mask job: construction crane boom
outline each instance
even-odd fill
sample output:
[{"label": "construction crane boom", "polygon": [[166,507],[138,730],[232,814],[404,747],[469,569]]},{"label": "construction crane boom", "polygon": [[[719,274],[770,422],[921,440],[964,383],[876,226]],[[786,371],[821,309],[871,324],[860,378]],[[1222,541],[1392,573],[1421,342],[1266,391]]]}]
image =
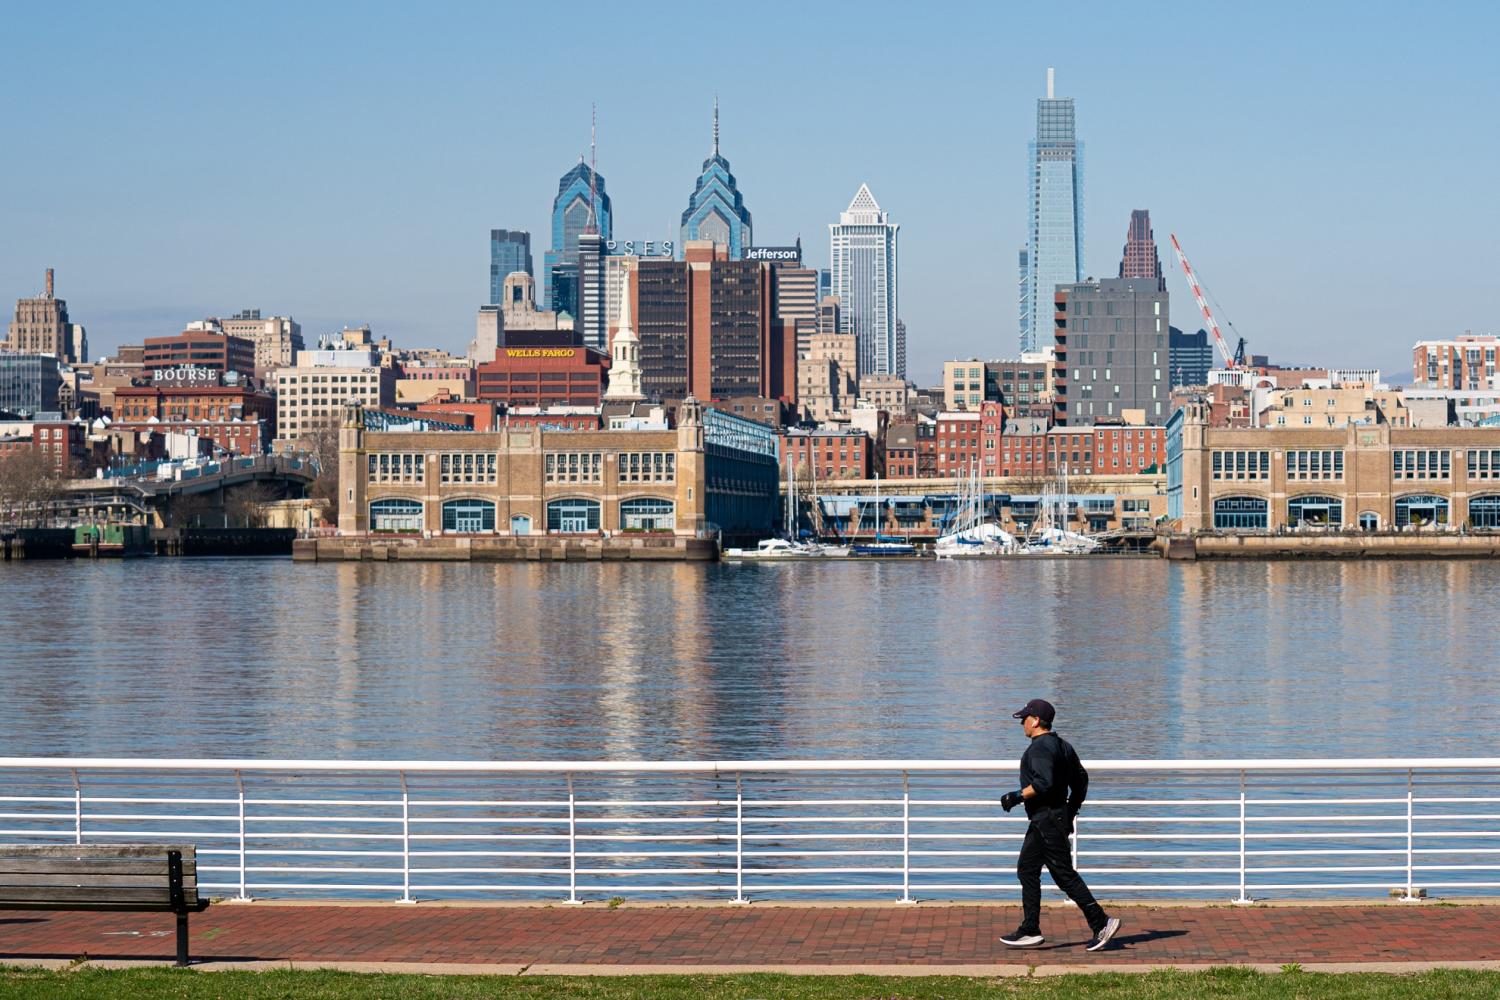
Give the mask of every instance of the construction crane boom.
[{"label": "construction crane boom", "polygon": [[1194,271],[1184,253],[1175,234],[1170,234],[1171,243],[1199,307],[1227,368],[1235,369],[1243,366],[1243,341],[1241,341],[1241,352],[1238,359],[1230,350],[1211,311]]}]

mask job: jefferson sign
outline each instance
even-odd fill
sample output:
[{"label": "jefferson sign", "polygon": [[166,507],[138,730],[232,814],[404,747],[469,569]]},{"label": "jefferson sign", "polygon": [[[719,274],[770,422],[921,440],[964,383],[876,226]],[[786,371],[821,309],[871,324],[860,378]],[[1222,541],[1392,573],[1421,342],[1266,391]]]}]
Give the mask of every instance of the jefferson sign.
[{"label": "jefferson sign", "polygon": [[802,260],[802,254],[800,246],[791,246],[789,247],[749,247],[744,250],[743,259],[748,260],[773,261],[786,261],[800,264]]}]

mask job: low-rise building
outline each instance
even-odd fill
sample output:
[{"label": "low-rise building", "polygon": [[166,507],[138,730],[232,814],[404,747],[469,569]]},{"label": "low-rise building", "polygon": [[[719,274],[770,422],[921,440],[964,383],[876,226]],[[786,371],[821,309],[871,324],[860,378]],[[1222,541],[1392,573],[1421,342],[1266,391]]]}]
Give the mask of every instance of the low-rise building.
[{"label": "low-rise building", "polygon": [[173,336],[145,338],[143,363],[146,369],[174,369],[184,366],[212,369],[223,372],[234,371],[248,377],[254,377],[256,370],[256,347],[251,341],[224,333],[216,319],[190,323],[185,331]]},{"label": "low-rise building", "polygon": [[504,346],[498,347],[493,361],[479,363],[475,367],[475,394],[479,399],[501,402],[510,407],[599,406],[607,383],[610,361],[608,355],[580,344],[572,331],[521,331],[507,334]]},{"label": "low-rise building", "polygon": [[352,349],[319,349],[299,352],[295,366],[278,370],[274,375],[276,395],[276,438],[278,445],[292,445],[313,432],[337,427],[344,404],[354,401],[375,409],[393,407],[395,403],[395,369],[381,364],[379,353],[367,347]]},{"label": "low-rise building", "polygon": [[912,396],[912,386],[903,376],[896,374],[867,374],[860,377],[858,381],[858,404],[885,410],[896,418],[903,418],[910,411]]},{"label": "low-rise building", "polygon": [[1496,383],[1496,353],[1500,346],[1500,337],[1489,335],[1482,336],[1466,333],[1453,339],[1421,341],[1414,346],[1413,373],[1413,386],[1429,389],[1474,390],[1489,390],[1500,388]]},{"label": "low-rise building", "polygon": [[121,431],[155,431],[189,433],[208,439],[218,448],[233,454],[253,455],[262,453],[275,436],[277,400],[270,394],[230,380],[228,385],[220,381],[221,372],[213,371],[211,381],[200,378],[190,383],[159,382],[148,386],[123,387],[114,390],[114,429]]},{"label": "low-rise building", "polygon": [[1191,401],[1175,414],[1167,429],[1169,514],[1187,531],[1275,531],[1295,527],[1345,530],[1500,528],[1500,427],[1403,428],[1387,422],[1349,423],[1341,427],[1288,425],[1257,428],[1219,428],[1210,426],[1205,405]]},{"label": "low-rise building", "polygon": [[825,482],[835,479],[869,479],[873,471],[871,438],[862,430],[835,428],[804,429],[790,428],[781,433],[782,474],[784,478],[805,477]]},{"label": "low-rise building", "polygon": [[706,408],[691,398],[678,407],[678,427],[665,430],[557,430],[549,428],[504,429],[490,433],[367,429],[366,411],[360,405],[345,406],[340,433],[340,530],[344,533],[569,534],[596,535],[649,531],[691,535],[718,529],[726,539],[758,539],[770,533],[780,507],[776,436],[769,427]]}]

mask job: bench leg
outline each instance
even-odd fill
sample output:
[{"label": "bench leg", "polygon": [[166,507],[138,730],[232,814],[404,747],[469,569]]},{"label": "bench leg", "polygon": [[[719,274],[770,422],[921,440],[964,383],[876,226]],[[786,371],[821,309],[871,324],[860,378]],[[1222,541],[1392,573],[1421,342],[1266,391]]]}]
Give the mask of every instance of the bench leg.
[{"label": "bench leg", "polygon": [[188,928],[189,917],[187,913],[177,913],[176,918],[176,966],[183,967],[189,965]]}]

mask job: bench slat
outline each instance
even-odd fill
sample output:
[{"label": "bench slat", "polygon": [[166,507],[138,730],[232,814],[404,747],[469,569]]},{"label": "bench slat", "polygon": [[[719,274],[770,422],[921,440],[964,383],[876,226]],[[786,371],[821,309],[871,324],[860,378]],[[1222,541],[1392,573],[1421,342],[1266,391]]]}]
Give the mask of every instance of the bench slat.
[{"label": "bench slat", "polygon": [[159,904],[166,905],[170,904],[170,892],[164,884],[159,888],[108,887],[103,889],[87,887],[49,886],[28,887],[0,886],[0,908],[11,902],[72,902],[87,904],[97,902]]},{"label": "bench slat", "polygon": [[[108,874],[56,872],[41,873],[0,873],[0,894],[10,887],[36,887],[53,885],[64,886],[136,886],[150,888],[165,887],[169,885],[166,875]],[[185,876],[183,880],[184,890],[190,892],[196,890],[196,876]]]},{"label": "bench slat", "polygon": [[[0,855],[0,878],[7,874],[33,872],[48,873],[77,872],[81,873],[154,875],[164,878],[168,875],[168,865],[164,856],[160,860],[146,859],[108,859],[16,858]],[[184,860],[183,865],[184,874],[194,873],[196,868],[195,862]]]},{"label": "bench slat", "polygon": [[195,844],[52,844],[20,845],[11,844],[0,846],[0,858],[26,858],[69,857],[81,859],[90,858],[159,858],[164,860],[167,852],[173,850],[181,852],[185,864],[196,856]]}]

